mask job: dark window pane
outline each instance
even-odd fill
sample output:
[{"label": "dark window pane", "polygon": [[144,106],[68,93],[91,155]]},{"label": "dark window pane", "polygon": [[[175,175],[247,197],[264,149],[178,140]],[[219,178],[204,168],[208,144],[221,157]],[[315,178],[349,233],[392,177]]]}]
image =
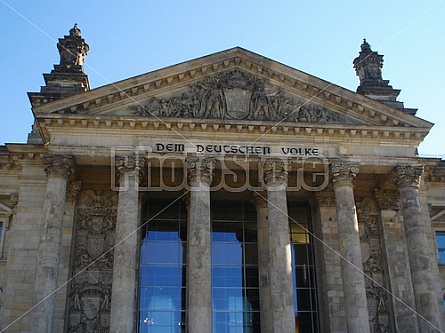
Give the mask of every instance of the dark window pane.
[{"label": "dark window pane", "polygon": [[213,265],[242,265],[242,251],[241,244],[237,243],[215,243],[215,241],[212,245],[212,261]]},{"label": "dark window pane", "polygon": [[439,264],[444,265],[445,265],[445,232],[436,232],[436,238],[438,250],[439,258]]}]

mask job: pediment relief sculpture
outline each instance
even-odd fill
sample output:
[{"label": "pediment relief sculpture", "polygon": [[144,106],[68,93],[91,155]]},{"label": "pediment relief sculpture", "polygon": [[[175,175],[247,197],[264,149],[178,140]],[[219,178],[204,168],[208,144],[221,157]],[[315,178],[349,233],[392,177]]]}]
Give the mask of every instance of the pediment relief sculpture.
[{"label": "pediment relief sculpture", "polygon": [[141,103],[130,105],[126,111],[142,116],[217,119],[286,121],[291,122],[314,123],[351,123],[351,120],[347,119],[339,114],[329,110],[324,107],[305,101],[300,100],[287,94],[279,87],[270,83],[267,79],[257,78],[236,69],[202,80],[189,86],[187,91],[181,93],[177,96],[166,98],[152,97]]}]

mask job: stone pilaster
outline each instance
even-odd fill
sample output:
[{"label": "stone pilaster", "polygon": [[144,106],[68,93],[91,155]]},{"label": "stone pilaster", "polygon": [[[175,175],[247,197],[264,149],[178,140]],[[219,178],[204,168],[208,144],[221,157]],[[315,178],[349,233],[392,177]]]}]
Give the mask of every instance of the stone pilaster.
[{"label": "stone pilaster", "polygon": [[421,176],[424,169],[422,165],[398,165],[396,168],[396,173],[394,181],[398,188],[400,196],[400,207],[404,225],[413,285],[416,308],[419,315],[418,320],[419,331],[423,333],[436,332],[442,327],[437,299],[435,293],[435,281],[429,256],[424,224],[423,223],[418,190]]},{"label": "stone pilaster", "polygon": [[213,177],[213,171],[215,167],[215,163],[214,159],[208,158],[190,158],[186,160],[187,166],[187,174],[190,187],[190,193],[188,205],[187,274],[187,320],[188,332],[201,333],[207,333],[212,331],[211,265],[211,236],[210,232],[211,228],[210,207],[210,187]]},{"label": "stone pilaster", "polygon": [[56,301],[56,310],[54,328],[54,332],[63,332],[66,319],[67,290],[69,284],[65,282],[70,280],[70,260],[72,249],[74,217],[77,198],[81,188],[81,181],[69,181],[67,184],[67,191],[66,196],[65,211],[63,219],[63,229],[60,256],[58,284],[60,287]]},{"label": "stone pilaster", "polygon": [[314,209],[314,214],[316,221],[314,224],[321,241],[314,244],[316,248],[317,260],[321,264],[317,273],[321,282],[318,289],[321,300],[320,309],[320,321],[322,326],[326,332],[346,332],[346,321],[344,309],[344,296],[341,263],[341,258],[339,255],[339,239],[337,222],[335,197],[332,184],[320,191],[315,192]]},{"label": "stone pilaster", "polygon": [[110,316],[110,333],[131,333],[135,331],[136,305],[136,279],[138,243],[138,203],[139,183],[143,167],[145,162],[143,158],[126,157],[116,157],[117,174],[119,182],[119,192],[115,242],[114,255],[112,292]]},{"label": "stone pilaster", "polygon": [[69,177],[74,171],[74,165],[73,156],[69,155],[47,155],[43,157],[43,162],[46,164],[45,171],[47,175],[47,183],[41,224],[40,241],[37,252],[37,260],[33,302],[35,307],[33,311],[32,330],[34,332],[48,333],[53,332],[55,315],[55,307],[56,299],[55,294],[57,287],[60,254],[67,184]]},{"label": "stone pilaster", "polygon": [[382,232],[384,244],[382,251],[385,255],[386,259],[389,278],[390,289],[393,297],[388,296],[388,300],[393,299],[388,305],[392,305],[392,311],[394,319],[395,332],[419,332],[416,316],[411,309],[415,308],[414,295],[410,270],[405,233],[401,221],[399,212],[400,204],[400,197],[397,190],[383,190],[375,192],[375,197],[380,210],[380,218],[382,222]]},{"label": "stone pilaster", "polygon": [[368,311],[364,276],[363,271],[362,259],[358,223],[353,190],[355,179],[359,169],[358,165],[345,163],[333,163],[331,167],[332,178],[335,195],[338,227],[340,242],[340,253],[342,257],[341,263],[344,289],[345,304],[345,312],[347,320],[347,332],[357,332],[368,333],[370,332]]},{"label": "stone pilaster", "polygon": [[270,305],[271,297],[270,274],[270,247],[269,240],[268,217],[268,209],[267,194],[266,190],[261,192],[254,192],[252,200],[255,204],[257,216],[257,229],[258,259],[259,281],[260,310],[261,322],[261,332],[265,333],[269,333],[273,332],[272,320],[271,303]]},{"label": "stone pilaster", "polygon": [[268,216],[267,221],[267,227],[269,250],[269,264],[270,308],[272,323],[272,332],[276,333],[283,332],[295,332],[295,311],[293,303],[293,298],[294,292],[292,278],[292,267],[287,202],[286,189],[288,176],[291,166],[285,161],[278,159],[268,159],[263,164],[264,181],[266,185],[268,205],[267,212]]}]

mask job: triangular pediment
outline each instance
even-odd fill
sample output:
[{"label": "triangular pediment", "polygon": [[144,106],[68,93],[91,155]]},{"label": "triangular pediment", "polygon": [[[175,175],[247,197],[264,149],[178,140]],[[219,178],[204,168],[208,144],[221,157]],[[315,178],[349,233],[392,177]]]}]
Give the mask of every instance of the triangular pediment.
[{"label": "triangular pediment", "polygon": [[37,119],[44,119],[53,115],[64,116],[91,117],[103,119],[120,117],[146,121],[168,119],[213,119],[217,121],[243,122],[256,121],[323,125],[336,124],[413,128],[424,129],[425,135],[432,124],[414,116],[302,72],[241,48],[236,48],[145,74],[47,104],[33,105],[33,110]]}]

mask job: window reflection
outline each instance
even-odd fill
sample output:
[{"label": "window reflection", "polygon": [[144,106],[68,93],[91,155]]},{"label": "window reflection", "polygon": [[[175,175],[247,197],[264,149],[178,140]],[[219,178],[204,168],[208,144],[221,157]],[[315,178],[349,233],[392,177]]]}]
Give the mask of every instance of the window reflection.
[{"label": "window reflection", "polygon": [[212,283],[213,333],[259,333],[259,302],[258,279],[258,267],[256,229],[256,214],[252,206],[244,202],[218,202],[212,204]]},{"label": "window reflection", "polygon": [[296,323],[296,332],[303,333],[303,332],[318,333],[319,331],[318,306],[316,288],[316,282],[313,246],[311,233],[312,227],[310,223],[308,211],[305,207],[291,206],[289,209],[289,222],[293,273],[294,295],[294,304]]},{"label": "window reflection", "polygon": [[[147,204],[146,221],[142,237],[141,252],[139,294],[139,333],[176,333],[185,332],[185,243],[186,227],[185,214],[180,202],[170,207],[168,202],[151,201]],[[159,212],[164,207],[168,207],[165,211]]]},{"label": "window reflection", "polygon": [[436,239],[438,251],[439,260],[439,264],[441,265],[445,265],[445,232],[443,231],[437,231],[436,234]]}]

